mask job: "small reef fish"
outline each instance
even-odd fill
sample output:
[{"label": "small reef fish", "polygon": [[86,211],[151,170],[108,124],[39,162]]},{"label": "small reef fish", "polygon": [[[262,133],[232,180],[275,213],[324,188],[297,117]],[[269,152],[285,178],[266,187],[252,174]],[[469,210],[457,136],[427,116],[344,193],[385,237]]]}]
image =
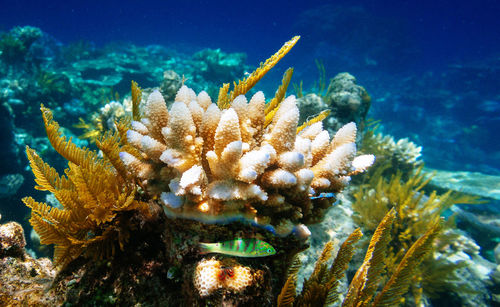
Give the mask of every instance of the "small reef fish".
[{"label": "small reef fish", "polygon": [[276,251],[273,246],[266,242],[256,239],[244,239],[240,238],[233,240],[228,241],[213,243],[200,243],[202,253],[216,253],[233,256],[240,257],[262,257],[274,255]]},{"label": "small reef fish", "polygon": [[310,196],[311,201],[312,200],[322,198],[331,198],[335,197],[335,193],[330,193],[331,192],[327,193],[320,193],[319,195],[315,196]]}]

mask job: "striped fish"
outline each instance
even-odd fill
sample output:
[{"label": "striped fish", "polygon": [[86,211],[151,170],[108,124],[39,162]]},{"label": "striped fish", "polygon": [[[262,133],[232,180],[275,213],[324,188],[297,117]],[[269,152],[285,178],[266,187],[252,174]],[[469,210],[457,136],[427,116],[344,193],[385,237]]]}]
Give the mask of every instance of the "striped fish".
[{"label": "striped fish", "polygon": [[274,255],[276,251],[273,246],[266,242],[256,239],[245,239],[239,238],[237,239],[228,241],[213,243],[200,243],[201,251],[203,253],[216,253],[239,257],[262,257]]},{"label": "striped fish", "polygon": [[311,200],[323,198],[333,198],[335,197],[335,193],[328,192],[328,193],[323,192],[316,196],[311,196],[309,197]]}]

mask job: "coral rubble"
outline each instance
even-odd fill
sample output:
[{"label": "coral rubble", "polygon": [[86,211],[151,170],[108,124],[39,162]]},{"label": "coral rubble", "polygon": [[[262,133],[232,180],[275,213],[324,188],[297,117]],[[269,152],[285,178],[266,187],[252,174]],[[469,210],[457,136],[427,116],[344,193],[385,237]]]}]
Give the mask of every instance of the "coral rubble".
[{"label": "coral rubble", "polygon": [[58,298],[48,294],[47,291],[56,274],[56,270],[51,261],[46,258],[34,259],[26,252],[25,247],[26,244],[22,227],[18,223],[13,222],[0,225],[0,305],[5,306],[52,306],[61,304],[63,302]]}]

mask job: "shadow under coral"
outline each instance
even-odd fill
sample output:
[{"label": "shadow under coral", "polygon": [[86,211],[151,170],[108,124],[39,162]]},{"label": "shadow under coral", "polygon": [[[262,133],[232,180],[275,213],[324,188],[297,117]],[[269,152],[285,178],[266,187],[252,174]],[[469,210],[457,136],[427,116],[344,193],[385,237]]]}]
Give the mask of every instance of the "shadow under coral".
[{"label": "shadow under coral", "polygon": [[[189,220],[169,219],[162,215],[155,215],[154,220],[144,220],[138,213],[130,218],[137,222],[138,228],[130,234],[130,238],[123,251],[117,251],[113,258],[106,260],[94,260],[82,256],[69,263],[55,278],[52,288],[61,295],[61,299],[66,303],[81,305],[105,304],[132,305],[139,303],[143,305],[155,305],[159,303],[171,306],[204,306],[207,302],[192,285],[194,273],[198,262],[211,256],[200,254],[197,242],[216,242],[233,238],[237,236],[250,235],[260,237],[276,247],[279,252],[274,256],[262,258],[238,258],[239,264],[264,272],[263,278],[239,293],[221,288],[208,297],[208,301],[218,305],[222,303],[241,306],[272,306],[278,293],[272,293],[280,289],[293,256],[309,246],[292,235],[285,238],[276,237],[270,232],[238,223],[227,225],[211,225]],[[223,262],[237,260],[219,255],[215,258]]]}]

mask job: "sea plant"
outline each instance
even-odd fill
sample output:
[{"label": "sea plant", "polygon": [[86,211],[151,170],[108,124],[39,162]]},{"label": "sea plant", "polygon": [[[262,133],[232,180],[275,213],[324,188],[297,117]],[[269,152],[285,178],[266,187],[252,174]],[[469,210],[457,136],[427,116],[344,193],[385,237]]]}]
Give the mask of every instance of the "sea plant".
[{"label": "sea plant", "polygon": [[68,161],[68,167],[65,171],[65,175],[59,175],[56,170],[46,163],[42,159],[34,150],[27,146],[26,151],[37,184],[36,189],[52,193],[59,202],[61,207],[52,207],[44,203],[38,202],[30,197],[23,198],[23,202],[32,209],[30,223],[39,235],[42,244],[55,244],[54,260],[61,265],[66,264],[83,253],[96,258],[104,258],[113,255],[117,248],[123,249],[129,235],[129,231],[134,227],[124,215],[129,214],[149,215],[149,207],[147,203],[136,198],[137,188],[129,179],[117,156],[122,145],[118,133],[106,133],[96,144],[103,154],[103,159],[97,153],[86,148],[79,148],[60,134],[58,123],[53,120],[52,112],[42,105],[41,110],[48,138],[54,149]]},{"label": "sea plant", "polygon": [[[83,134],[79,135],[80,139],[88,140],[91,143],[95,143],[95,141],[99,139],[108,131],[117,131],[116,122],[123,120],[130,120],[130,116],[131,110],[129,110],[128,100],[124,100],[120,103],[120,96],[118,92],[115,92],[111,89],[107,89],[101,88],[101,103],[103,106],[99,108],[99,110],[90,114],[86,120],[80,117],[78,123],[73,125],[73,127],[83,130]],[[134,86],[132,87],[132,97],[134,100]],[[132,81],[133,86],[135,81]]]},{"label": "sea plant", "polygon": [[[384,261],[389,251],[392,240],[391,228],[396,218],[396,211],[392,208],[384,217],[378,225],[370,241],[366,254],[362,263],[351,280],[343,299],[341,305],[346,307],[355,306],[398,306],[405,301],[404,296],[413,282],[421,262],[432,249],[432,244],[439,232],[441,227],[440,221],[432,224],[428,230],[406,250],[402,258],[392,272],[388,280],[383,277],[387,265]],[[304,283],[303,288],[300,294],[296,295],[296,285],[298,273],[300,266],[300,261],[296,258],[288,273],[287,279],[278,298],[277,306],[328,306],[340,303],[342,295],[338,290],[338,286],[355,252],[354,244],[359,241],[363,234],[359,228],[352,232],[340,247],[335,258],[329,268],[327,264],[332,255],[333,245],[331,241],[326,244],[314,267],[314,271]]]},{"label": "sea plant", "polygon": [[[356,188],[353,194],[355,199],[353,203],[354,214],[352,219],[367,232],[372,232],[376,229],[379,220],[383,218],[390,209],[394,208],[396,214],[392,229],[392,238],[385,261],[388,276],[396,270],[398,264],[415,241],[425,233],[430,227],[441,219],[445,211],[455,204],[471,204],[480,203],[479,198],[450,191],[440,195],[435,190],[428,194],[424,190],[432,177],[423,173],[423,166],[420,166],[406,181],[402,179],[403,173],[399,171],[388,180],[382,174],[386,168],[380,166],[370,177],[367,183]],[[437,288],[432,285],[441,284],[457,283],[454,271],[463,267],[466,263],[450,263],[440,262],[431,257],[423,258],[424,264],[414,275],[414,282],[412,289],[416,302],[420,300],[422,292],[427,293],[434,293]],[[457,237],[456,232],[451,231],[454,227],[453,219],[442,224],[443,230],[437,237],[433,250],[437,251],[441,247],[452,243]],[[429,267],[442,273],[438,276],[426,272]],[[451,284],[449,286],[440,289],[453,288]]]},{"label": "sea plant", "polygon": [[42,36],[42,31],[35,27],[28,26],[20,27],[13,27],[8,33],[2,33],[0,36],[0,57],[5,63],[10,64],[16,64],[25,61],[28,54],[31,46],[36,40]]}]

